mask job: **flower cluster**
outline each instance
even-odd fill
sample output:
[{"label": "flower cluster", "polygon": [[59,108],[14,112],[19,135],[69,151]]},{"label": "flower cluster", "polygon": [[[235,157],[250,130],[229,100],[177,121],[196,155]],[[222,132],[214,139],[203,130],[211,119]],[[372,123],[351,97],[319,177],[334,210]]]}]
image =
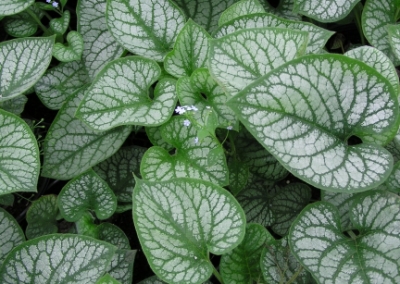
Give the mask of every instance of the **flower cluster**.
[{"label": "flower cluster", "polygon": [[54,8],[57,8],[59,4],[60,3],[58,3],[55,1],[50,0],[46,0],[46,2],[50,4],[51,3]]},{"label": "flower cluster", "polygon": [[181,114],[185,113],[187,111],[198,111],[198,108],[193,105],[191,106],[177,106],[175,110],[176,113]]}]

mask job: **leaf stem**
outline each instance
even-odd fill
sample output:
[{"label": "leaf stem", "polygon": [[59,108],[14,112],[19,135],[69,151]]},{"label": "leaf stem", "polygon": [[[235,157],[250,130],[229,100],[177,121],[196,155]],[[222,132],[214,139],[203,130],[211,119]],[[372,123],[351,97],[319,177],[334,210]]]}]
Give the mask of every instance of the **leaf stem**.
[{"label": "leaf stem", "polygon": [[42,29],[45,34],[49,33],[48,32],[48,29],[42,24],[40,20],[34,12],[29,8],[25,10],[37,23],[41,29]]},{"label": "leaf stem", "polygon": [[225,284],[224,283],[220,274],[218,271],[215,267],[214,265],[213,268],[213,274],[221,284]]},{"label": "leaf stem", "polygon": [[357,237],[353,231],[352,230],[348,230],[347,232],[353,241],[354,240],[357,238]]}]

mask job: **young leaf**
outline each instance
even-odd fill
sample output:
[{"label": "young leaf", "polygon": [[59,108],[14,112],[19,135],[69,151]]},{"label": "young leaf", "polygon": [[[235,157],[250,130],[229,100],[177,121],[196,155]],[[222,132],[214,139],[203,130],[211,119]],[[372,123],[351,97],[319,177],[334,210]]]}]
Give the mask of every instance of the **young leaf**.
[{"label": "young leaf", "polygon": [[47,133],[43,146],[44,156],[44,160],[42,170],[42,176],[65,180],[70,179],[78,175],[112,155],[118,150],[131,131],[131,127],[121,127],[105,132],[94,131],[82,122],[74,117],[76,110],[84,95],[86,88],[81,88],[70,96],[58,113]]},{"label": "young leaf", "polygon": [[300,283],[309,284],[316,283],[309,272],[304,269],[292,254],[286,237],[285,237],[277,241],[269,243],[264,249],[261,255],[261,268],[264,279],[268,284],[295,283],[302,284]]},{"label": "young leaf", "polygon": [[133,195],[133,219],[142,248],[153,271],[162,279],[168,282],[179,283],[199,283],[208,279],[212,274],[213,266],[208,256],[209,252],[219,255],[228,252],[240,244],[244,237],[246,220],[243,211],[233,196],[223,188],[205,181],[190,179],[176,179],[165,182],[150,182],[143,180],[137,180]]},{"label": "young leaf", "polygon": [[181,10],[175,4],[168,0],[150,0],[145,2],[124,0],[107,0],[106,20],[108,27],[111,33],[120,44],[125,48],[135,54],[150,58],[155,60],[161,62],[172,47],[180,30],[184,27],[185,18]]},{"label": "young leaf", "polygon": [[393,0],[367,0],[364,6],[362,17],[362,27],[365,37],[368,39],[369,43],[387,55],[392,62],[396,65],[399,65],[400,60],[396,58],[390,46],[389,41],[388,33],[385,27],[389,24],[395,24],[397,20],[396,17],[396,13],[397,9]]},{"label": "young leaf", "polygon": [[22,191],[29,192],[37,192],[36,188],[39,176],[40,166],[39,148],[35,137],[30,128],[22,119],[12,114],[0,109],[0,132],[2,136],[0,140],[0,159],[1,163],[0,172],[0,195],[2,195],[13,192],[18,192]]},{"label": "young leaf", "polygon": [[400,60],[400,25],[396,24],[398,25],[388,25],[386,26],[389,36],[389,42],[393,53],[394,53],[398,60]]},{"label": "young leaf", "polygon": [[135,185],[135,181],[133,178],[133,174],[140,177],[140,165],[142,157],[146,150],[146,148],[135,146],[130,147],[121,148],[112,156],[94,167],[93,169],[102,179],[106,181],[117,197],[118,201],[123,202],[132,202],[132,192]]},{"label": "young leaf", "polygon": [[43,195],[38,199],[33,202],[29,208],[26,215],[26,220],[28,224],[26,230],[26,235],[28,239],[32,239],[41,236],[50,234],[57,233],[58,230],[57,221],[58,208],[57,203],[57,197],[54,195]]},{"label": "young leaf", "polygon": [[248,85],[267,73],[288,61],[304,54],[308,40],[308,34],[305,32],[293,30],[277,28],[257,28],[253,29],[245,29],[225,36],[219,39],[214,39],[210,41],[210,73],[228,94],[234,95]]},{"label": "young leaf", "polygon": [[342,232],[339,213],[334,205],[324,202],[318,202],[306,207],[292,225],[289,236],[289,243],[292,251],[296,257],[313,275],[316,280],[320,283],[330,282],[335,283],[371,283],[375,282],[384,283],[400,283],[400,256],[399,252],[400,240],[399,224],[400,220],[400,201],[398,196],[380,191],[373,191],[362,195],[355,199],[350,208],[350,218],[354,226],[360,232],[358,236],[353,232],[349,233],[351,238],[345,236]]},{"label": "young leaf", "polygon": [[174,0],[178,5],[186,14],[186,16],[205,28],[209,33],[213,32],[217,28],[218,24],[218,20],[222,12],[226,10],[230,6],[238,0],[221,0],[217,1],[211,0],[196,1],[190,0]]},{"label": "young leaf", "polygon": [[25,241],[25,237],[23,232],[17,221],[16,221],[12,215],[7,212],[7,211],[0,207],[0,266],[2,265],[3,261],[10,251],[15,247]]},{"label": "young leaf", "polygon": [[280,67],[248,87],[227,103],[237,114],[243,123],[253,136],[293,174],[318,188],[339,192],[349,192],[364,191],[375,187],[384,182],[392,170],[392,155],[380,145],[369,143],[363,143],[356,145],[348,145],[348,138],[355,136],[362,140],[373,135],[384,134],[398,128],[398,114],[397,91],[392,88],[391,84],[376,71],[362,62],[339,55],[306,55]]},{"label": "young leaf", "polygon": [[196,68],[206,67],[206,61],[209,49],[208,42],[211,37],[203,28],[190,19],[189,19],[178,35],[173,50],[166,55],[164,62],[165,70],[170,74],[178,78],[185,76],[190,76]]},{"label": "young leaf", "polygon": [[221,257],[220,268],[221,275],[225,283],[260,283],[260,279],[262,279],[261,273],[260,262],[261,253],[264,247],[265,243],[273,242],[275,241],[273,237],[262,225],[252,223],[254,224],[248,224],[246,228],[246,234],[244,239],[239,246]]},{"label": "young leaf", "polygon": [[7,257],[0,269],[0,282],[4,284],[27,283],[54,283],[63,284],[72,283],[81,284],[94,283],[105,271],[110,262],[116,248],[108,243],[84,236],[67,234],[61,235],[54,234],[40,237],[34,239],[23,243],[15,248]]},{"label": "young leaf", "polygon": [[28,99],[26,96],[22,95],[3,102],[0,102],[0,108],[15,115],[20,116],[23,111],[24,111],[25,105],[27,103]]},{"label": "young leaf", "polygon": [[107,28],[106,21],[106,0],[80,0],[78,2],[76,11],[77,15],[77,30],[83,37],[84,45],[82,59],[90,78],[93,80],[98,72],[102,69],[107,62],[120,57],[123,52],[123,47],[117,43]]},{"label": "young leaf", "polygon": [[[285,28],[293,30],[300,30],[309,33],[309,41],[306,49],[307,53],[318,53],[323,48],[327,41],[333,34],[334,32],[323,29],[310,23],[298,21],[293,21],[280,18],[271,14],[255,14],[240,17],[220,27],[214,34],[214,38],[220,38],[231,33],[233,33],[242,29],[261,28],[270,27]],[[280,1],[281,4],[284,1]]]},{"label": "young leaf", "polygon": [[64,62],[79,61],[81,58],[83,50],[83,39],[81,35],[77,32],[75,31],[70,31],[67,36],[67,40],[69,44],[70,45],[66,46],[60,43],[56,43],[54,46],[53,51],[53,56],[59,60],[59,61]]},{"label": "young leaf", "polygon": [[177,98],[175,92],[175,88],[176,80],[169,78],[165,78],[159,81],[154,91],[154,98],[150,98],[149,93],[149,89],[153,83],[157,81],[161,74],[161,70],[158,64],[153,60],[141,57],[131,56],[115,60],[107,64],[97,76],[93,83],[88,90],[77,111],[76,116],[81,119],[92,128],[98,130],[108,130],[117,126],[130,124],[152,126],[160,125],[166,122],[170,117],[176,104]]},{"label": "young leaf", "polygon": [[218,26],[221,26],[230,21],[242,16],[261,13],[265,13],[265,10],[258,0],[242,0],[238,2],[227,8],[221,15],[218,22]]},{"label": "young leaf", "polygon": [[328,0],[295,0],[294,3],[293,11],[313,19],[322,22],[335,22],[340,20],[346,17],[360,0],[348,0],[344,1]]},{"label": "young leaf", "polygon": [[120,284],[122,283],[118,281],[109,274],[107,274],[103,276],[99,279],[97,281],[95,284]]},{"label": "young leaf", "polygon": [[88,75],[84,65],[80,62],[74,61],[73,62],[61,63],[55,67],[47,70],[43,77],[41,77],[35,86],[35,91],[42,103],[49,109],[58,110],[63,106],[67,98],[78,89],[82,87],[87,83],[89,83]]},{"label": "young leaf", "polygon": [[0,43],[0,62],[2,63],[0,66],[0,102],[10,99],[22,94],[36,83],[41,77],[48,67],[51,60],[51,53],[55,37],[45,37],[41,38],[26,38],[11,40]]},{"label": "young leaf", "polygon": [[[0,4],[0,17],[4,16],[13,15],[23,11],[24,10],[34,3],[34,0],[2,0]],[[1,63],[3,61],[1,60],[0,60]]]},{"label": "young leaf", "polygon": [[69,10],[65,10],[60,18],[55,18],[51,20],[49,24],[52,30],[56,33],[60,35],[62,35],[67,31],[70,21],[71,16]]},{"label": "young leaf", "polygon": [[[142,159],[140,170],[143,178],[152,181],[164,181],[175,178],[184,177],[194,178],[209,181],[219,185],[224,186],[228,184],[228,171],[223,150],[219,146],[220,144],[211,137],[208,136],[196,143],[195,140],[198,134],[194,126],[184,126],[184,117],[174,117],[161,127],[161,134],[164,140],[176,148],[175,154],[171,155],[164,149],[158,146],[151,147],[147,150]],[[208,166],[208,153],[214,148],[220,148],[219,153],[214,152],[217,160],[213,166]]]},{"label": "young leaf", "polygon": [[88,210],[93,210],[95,213],[97,218],[101,220],[109,218],[115,211],[117,204],[116,197],[105,181],[100,178],[94,171],[91,170],[78,176],[70,181],[64,186],[59,195],[57,201],[61,214],[65,220],[72,222],[76,221]]}]

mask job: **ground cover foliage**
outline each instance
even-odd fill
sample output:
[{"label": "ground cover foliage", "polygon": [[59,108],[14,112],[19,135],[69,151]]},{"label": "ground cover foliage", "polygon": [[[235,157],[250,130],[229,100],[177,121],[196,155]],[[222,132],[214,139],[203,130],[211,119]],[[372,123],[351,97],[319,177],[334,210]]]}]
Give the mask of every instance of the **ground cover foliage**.
[{"label": "ground cover foliage", "polygon": [[149,0],[145,1],[121,0],[3,0],[0,4],[1,35],[0,52],[0,283],[342,283],[400,283],[400,121],[398,97],[400,89],[396,66],[400,65],[400,0],[284,0],[278,1],[236,0]]}]

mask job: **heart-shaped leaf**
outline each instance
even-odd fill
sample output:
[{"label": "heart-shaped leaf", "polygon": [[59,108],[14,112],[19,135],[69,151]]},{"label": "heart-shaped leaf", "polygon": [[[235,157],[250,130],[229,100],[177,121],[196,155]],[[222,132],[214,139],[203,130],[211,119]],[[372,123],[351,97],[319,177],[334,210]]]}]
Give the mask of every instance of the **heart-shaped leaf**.
[{"label": "heart-shaped leaf", "polygon": [[214,184],[200,180],[188,179],[176,179],[165,182],[150,182],[142,180],[137,180],[133,195],[133,219],[142,248],[153,271],[162,279],[168,282],[179,283],[199,283],[205,281],[211,276],[213,269],[209,256],[209,252],[219,255],[229,252],[243,240],[246,221],[243,211],[233,196],[226,190]]},{"label": "heart-shaped leaf", "polygon": [[44,156],[44,160],[42,170],[42,176],[65,180],[73,178],[114,154],[120,147],[131,131],[131,127],[121,127],[105,132],[94,131],[82,122],[74,117],[76,110],[84,95],[86,88],[81,88],[70,96],[58,113],[47,133],[43,146]]},{"label": "heart-shaped leaf", "polygon": [[69,44],[70,45],[66,46],[60,43],[56,43],[54,46],[53,51],[53,56],[62,62],[68,62],[80,60],[82,55],[83,49],[83,39],[81,35],[77,32],[75,31],[70,31],[67,36],[67,40]]},{"label": "heart-shaped leaf", "polygon": [[[236,19],[222,26],[215,32],[214,37],[219,38],[238,31],[242,29],[261,28],[271,27],[284,28],[308,32],[309,36],[308,44],[306,49],[307,53],[319,53],[326,43],[329,38],[333,35],[333,31],[329,31],[307,22],[295,21],[288,20],[266,13],[268,14],[258,14],[243,16]],[[284,1],[280,1],[281,4]]]},{"label": "heart-shaped leaf", "polygon": [[338,209],[340,217],[340,222],[342,230],[343,231],[354,229],[351,223],[349,212],[351,203],[352,203],[357,194],[353,194],[333,192],[323,191],[321,193],[321,200],[324,201],[328,202],[332,204]]},{"label": "heart-shaped leaf", "polygon": [[38,199],[33,202],[29,208],[26,215],[26,220],[28,224],[26,230],[26,235],[28,239],[32,239],[41,236],[56,233],[58,232],[57,219],[58,212],[57,197],[54,195],[43,195]]},{"label": "heart-shaped leaf", "polygon": [[399,227],[400,217],[400,200],[398,196],[379,191],[373,191],[362,195],[355,199],[350,208],[350,218],[355,227],[359,232],[359,236],[350,230],[351,239],[342,233],[339,213],[333,205],[323,202],[317,202],[306,207],[292,225],[289,236],[289,243],[292,251],[296,257],[313,275],[320,284],[328,282],[335,283],[400,283],[400,256],[399,252],[400,242],[400,231]]},{"label": "heart-shaped leaf", "polygon": [[4,284],[27,283],[52,283],[63,284],[72,283],[81,284],[94,283],[100,276],[104,274],[110,262],[115,250],[114,245],[85,236],[68,234],[60,235],[55,234],[39,237],[23,243],[15,248],[7,257],[0,269],[0,282]]},{"label": "heart-shaped leaf", "polygon": [[179,32],[183,27],[185,22],[185,18],[181,10],[175,4],[168,0],[150,0],[145,2],[141,2],[125,0],[114,0],[112,1],[107,1],[106,18],[108,27],[111,33],[120,44],[125,48],[135,54],[147,57],[155,60],[161,62],[173,46]]},{"label": "heart-shaped leaf", "polygon": [[[195,178],[212,182],[224,186],[228,184],[228,172],[224,153],[219,143],[209,136],[206,137],[196,143],[197,131],[193,125],[187,126],[184,125],[185,118],[181,116],[175,117],[161,127],[161,135],[163,139],[176,148],[175,154],[171,154],[166,150],[158,146],[151,147],[147,150],[142,159],[140,170],[143,178],[152,181],[164,181],[175,178],[184,177]],[[208,153],[215,148],[219,148],[219,152],[214,152],[214,155],[217,160],[212,166],[208,166]]]},{"label": "heart-shaped leaf", "polygon": [[152,126],[160,125],[166,122],[170,117],[176,104],[177,98],[175,91],[176,80],[169,78],[161,79],[154,90],[154,98],[149,98],[149,90],[151,86],[161,75],[161,70],[158,64],[153,60],[141,57],[131,56],[115,60],[107,64],[97,76],[95,80],[88,90],[77,111],[76,116],[80,118],[92,128],[98,130],[107,130],[117,126],[130,124]]},{"label": "heart-shaped leaf", "polygon": [[27,192],[36,192],[40,168],[39,148],[35,137],[27,123],[20,118],[12,114],[0,109],[0,132],[2,136],[0,140],[0,195],[7,194],[7,193],[24,191]]},{"label": "heart-shaped leaf", "polygon": [[106,4],[107,0],[82,0],[78,2],[76,11],[77,15],[77,30],[82,35],[84,43],[82,61],[85,66],[90,78],[93,80],[98,72],[103,68],[106,63],[121,56],[124,50],[122,46],[116,41],[107,28],[106,19]]},{"label": "heart-shaped leaf", "polygon": [[167,54],[164,61],[165,70],[172,75],[179,78],[185,76],[190,76],[196,68],[206,67],[206,63],[209,47],[208,42],[211,37],[203,28],[190,19],[189,19],[178,35],[175,43],[173,51]]},{"label": "heart-shaped leaf", "polygon": [[[3,16],[13,15],[18,13],[24,10],[35,2],[34,0],[2,0],[0,4],[0,17]],[[0,60],[1,63],[3,61],[1,60]]]},{"label": "heart-shaped leaf", "polygon": [[393,53],[394,53],[398,60],[400,60],[400,25],[396,24],[398,25],[389,25],[386,27],[388,32],[389,38],[389,42]]},{"label": "heart-shaped leaf", "polygon": [[242,16],[261,13],[265,13],[265,10],[258,0],[242,0],[238,2],[229,7],[223,12],[219,18],[218,25],[221,26],[226,23],[239,17]]},{"label": "heart-shaped leaf", "polygon": [[260,283],[259,280],[262,279],[261,273],[260,262],[261,253],[266,243],[273,242],[275,241],[271,234],[261,225],[252,223],[254,224],[248,224],[246,228],[246,234],[244,239],[239,246],[221,257],[220,268],[221,275],[225,283]]},{"label": "heart-shaped leaf", "polygon": [[54,41],[54,36],[52,37],[44,38],[25,38],[6,41],[0,44],[0,62],[2,63],[0,66],[0,102],[10,99],[22,94],[36,83],[40,79],[47,68],[51,60],[51,53]]},{"label": "heart-shaped leaf", "polygon": [[397,92],[385,78],[372,68],[359,61],[339,55],[327,54],[305,56],[282,66],[252,84],[227,103],[237,114],[246,127],[260,143],[284,165],[290,172],[316,187],[337,192],[350,192],[363,191],[375,187],[384,182],[392,170],[392,155],[380,145],[369,143],[355,145],[348,145],[348,139],[355,136],[362,140],[374,135],[392,133],[393,129],[398,129],[398,113]]},{"label": "heart-shaped leaf", "polygon": [[25,241],[25,236],[21,228],[18,223],[11,214],[10,214],[2,208],[0,208],[0,266],[2,265],[3,261],[10,251],[15,247]]},{"label": "heart-shaped leaf", "polygon": [[0,102],[0,108],[10,113],[20,116],[23,111],[24,111],[25,105],[27,103],[28,99],[26,96],[22,95],[3,102]]},{"label": "heart-shaped leaf", "polygon": [[[51,20],[49,24],[50,24],[51,29],[56,33],[62,35],[65,33],[69,25],[71,16],[69,10],[65,10],[60,18],[55,18]],[[67,36],[67,40],[70,41],[68,38]]]},{"label": "heart-shaped leaf", "polygon": [[279,28],[258,28],[254,29],[243,29],[219,39],[214,39],[210,41],[210,72],[227,93],[234,95],[252,82],[288,61],[304,54],[308,40],[308,34],[305,32]]},{"label": "heart-shaped leaf", "polygon": [[264,280],[269,284],[294,283],[303,284],[311,284],[316,283],[309,272],[303,268],[291,252],[287,239],[287,236],[274,242],[270,242],[264,249],[261,255],[261,268]]},{"label": "heart-shaped leaf", "polygon": [[42,103],[49,109],[58,110],[63,106],[66,100],[70,95],[90,81],[85,67],[81,62],[73,61],[74,62],[61,63],[55,67],[47,70],[45,74],[38,81],[35,86],[35,91]]},{"label": "heart-shaped leaf", "polygon": [[142,157],[146,150],[146,148],[135,146],[122,148],[112,156],[94,167],[93,169],[102,179],[106,181],[117,197],[118,201],[123,202],[131,202],[132,198],[132,192],[135,185],[135,181],[132,174],[140,177],[140,165]]},{"label": "heart-shaped leaf", "polygon": [[67,183],[63,188],[58,196],[57,202],[60,210],[60,212],[64,219],[70,222],[76,221],[88,210],[93,210],[95,213],[97,218],[101,220],[109,218],[115,211],[117,204],[116,197],[105,181],[100,178],[94,171],[91,170],[78,176]]},{"label": "heart-shaped leaf", "polygon": [[205,28],[209,33],[213,32],[217,28],[218,24],[218,19],[222,13],[224,11],[238,0],[222,0],[218,1],[210,0],[197,1],[189,0],[174,0],[178,5],[186,14],[186,16]]},{"label": "heart-shaped leaf", "polygon": [[336,0],[295,0],[294,3],[293,11],[308,17],[316,20],[320,22],[335,22],[340,20],[346,17],[360,0],[334,1]]},{"label": "heart-shaped leaf", "polygon": [[397,58],[391,49],[389,41],[388,33],[386,27],[389,24],[395,24],[397,20],[396,17],[396,13],[397,9],[395,5],[395,1],[391,0],[367,0],[365,3],[362,15],[362,27],[365,37],[368,39],[369,43],[387,55],[390,59],[395,65],[400,65],[400,59]]}]

